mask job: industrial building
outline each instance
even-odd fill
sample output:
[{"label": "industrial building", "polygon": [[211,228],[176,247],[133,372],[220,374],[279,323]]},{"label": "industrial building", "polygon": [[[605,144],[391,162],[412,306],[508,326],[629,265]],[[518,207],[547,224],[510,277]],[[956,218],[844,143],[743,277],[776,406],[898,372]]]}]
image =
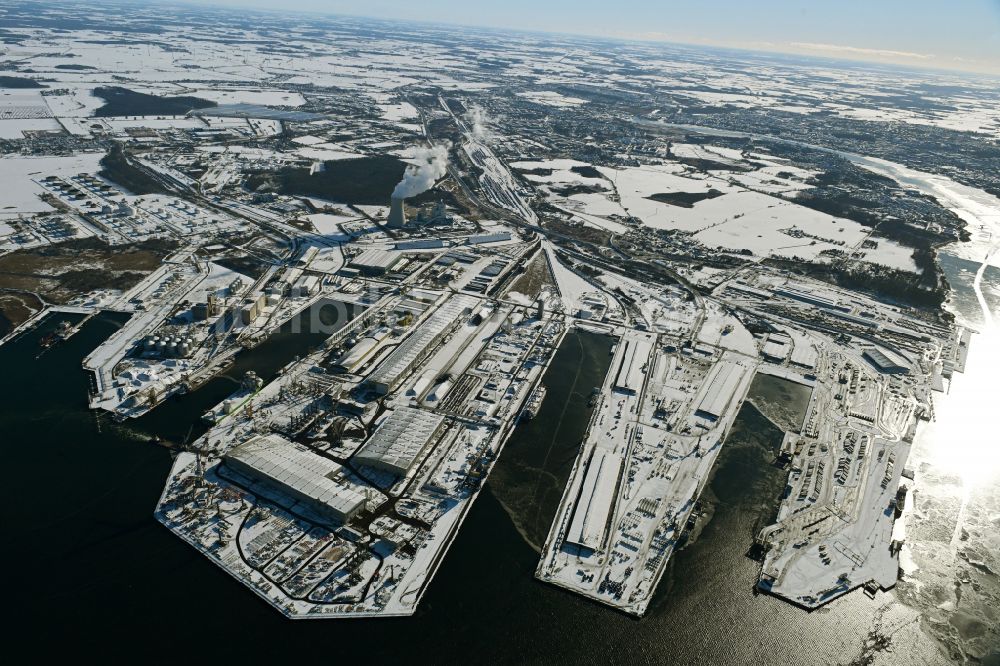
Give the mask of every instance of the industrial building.
[{"label": "industrial building", "polygon": [[361,464],[402,476],[407,474],[427,446],[440,431],[444,423],[444,417],[433,413],[410,407],[404,407],[395,410],[379,425],[368,440],[354,456],[354,460]]},{"label": "industrial building", "polygon": [[762,346],[761,353],[764,359],[772,363],[780,363],[784,362],[791,352],[790,346],[791,340],[789,336],[785,334],[775,333],[770,333]]},{"label": "industrial building", "polygon": [[204,321],[211,317],[215,317],[222,313],[222,309],[214,292],[207,295],[207,301],[203,303],[195,303],[192,307],[192,315],[196,321]]},{"label": "industrial building", "polygon": [[863,353],[863,357],[874,367],[880,372],[887,374],[909,374],[909,368],[902,359],[892,353],[875,348],[868,348]]},{"label": "industrial building", "polygon": [[438,201],[433,207],[429,206],[424,206],[417,215],[416,222],[420,224],[443,223],[447,224],[452,222],[451,218],[443,201]]},{"label": "industrial building", "polygon": [[315,275],[308,275],[300,278],[293,286],[291,290],[291,295],[298,297],[308,297],[317,293],[321,287],[321,281],[319,276]]},{"label": "industrial building", "polygon": [[740,364],[722,361],[713,366],[706,378],[703,385],[700,397],[696,403],[695,415],[714,421],[719,419],[725,412],[744,376],[745,370]]},{"label": "industrial building", "polygon": [[339,522],[347,522],[363,509],[366,499],[364,495],[334,480],[343,473],[340,465],[278,435],[271,434],[256,437],[237,447],[224,456],[224,460],[231,468],[248,476],[271,484],[293,497]]},{"label": "industrial building", "polygon": [[634,394],[641,390],[644,380],[644,374],[643,370],[648,361],[652,347],[652,343],[649,339],[637,337],[623,339],[617,361],[617,367],[613,387],[618,390]]},{"label": "industrial building", "polygon": [[852,309],[849,306],[841,305],[837,300],[820,295],[808,292],[792,287],[777,287],[772,289],[772,294],[814,305],[825,309],[847,313]]},{"label": "industrial building", "polygon": [[362,252],[353,258],[348,263],[349,267],[357,269],[363,273],[370,275],[382,274],[392,269],[402,257],[398,254],[386,250],[376,249],[369,249]]},{"label": "industrial building", "polygon": [[603,549],[608,529],[609,514],[615,500],[622,464],[622,456],[596,447],[590,457],[582,484],[581,483],[569,529],[566,536],[565,542],[595,551]]},{"label": "industrial building", "polygon": [[402,251],[413,250],[438,249],[446,247],[447,243],[445,240],[438,238],[429,238],[425,239],[418,239],[398,242],[394,244],[394,249]]},{"label": "industrial building", "polygon": [[317,257],[320,247],[313,245],[305,249],[300,257],[296,262],[297,265],[301,267],[306,267]]},{"label": "industrial building", "polygon": [[476,245],[510,241],[512,237],[510,232],[498,232],[488,234],[476,235],[468,237],[467,242],[468,245]]},{"label": "industrial building", "polygon": [[255,297],[245,299],[239,308],[239,315],[241,323],[245,325],[251,324],[261,313],[266,303],[266,297],[263,293]]},{"label": "industrial building", "polygon": [[815,347],[804,340],[797,340],[794,344],[789,361],[791,364],[809,370],[813,370],[816,365],[818,355]]},{"label": "industrial building", "polygon": [[873,329],[879,328],[879,323],[876,321],[870,318],[850,314],[849,311],[837,310],[830,309],[828,314],[857,325]]},{"label": "industrial building", "polygon": [[379,343],[378,337],[367,336],[362,338],[350,349],[340,356],[334,364],[334,368],[341,372],[351,373],[358,369],[370,356]]},{"label": "industrial building", "polygon": [[468,314],[477,301],[468,296],[457,296],[448,300],[425,320],[415,325],[415,329],[378,367],[366,381],[378,394],[385,394],[395,389],[403,378],[432,351],[434,345],[458,323],[463,315]]},{"label": "industrial building", "polygon": [[726,289],[735,292],[744,296],[748,296],[763,300],[769,300],[771,297],[771,293],[762,289],[758,289],[744,283],[737,281],[735,281],[728,284]]}]

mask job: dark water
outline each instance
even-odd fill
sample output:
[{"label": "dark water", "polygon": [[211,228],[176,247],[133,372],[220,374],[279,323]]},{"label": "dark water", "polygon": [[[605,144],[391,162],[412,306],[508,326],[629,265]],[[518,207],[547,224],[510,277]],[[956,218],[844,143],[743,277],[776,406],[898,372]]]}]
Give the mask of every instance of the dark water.
[{"label": "dark water", "polygon": [[[951,289],[950,298],[950,309],[959,313],[963,319],[977,329],[984,325],[982,310],[974,290],[974,280],[982,263],[967,260],[945,252],[938,252],[938,260],[947,278]],[[982,291],[989,307],[994,311],[1000,307],[1000,269],[990,266],[985,270],[982,285]]]},{"label": "dark water", "polygon": [[203,414],[240,388],[240,383],[248,370],[252,370],[266,383],[274,377],[280,369],[295,358],[303,356],[318,347],[332,332],[328,327],[338,323],[345,323],[360,311],[353,306],[337,302],[325,302],[313,307],[313,311],[301,314],[252,350],[238,355],[233,364],[222,373],[191,393],[172,398],[149,413],[133,422],[138,429],[155,434],[170,441],[182,441],[198,438],[206,429],[201,420]]},{"label": "dark water", "polygon": [[808,407],[812,392],[811,387],[780,377],[764,373],[759,373],[754,376],[749,392],[749,398],[768,418],[782,429],[797,432],[801,429]]},{"label": "dark water", "polygon": [[[264,661],[367,659],[371,663],[724,663],[813,664],[846,663],[862,655],[885,601],[850,595],[808,615],[775,599],[751,593],[759,565],[743,556],[754,530],[780,490],[784,473],[770,465],[779,432],[749,406],[723,450],[709,493],[718,507],[697,541],[676,556],[645,619],[638,621],[532,579],[538,556],[523,538],[491,490],[502,474],[485,486],[414,618],[378,620],[288,621],[153,520],[152,512],[171,462],[166,450],[143,442],[133,429],[97,428],[94,415],[86,410],[87,379],[79,360],[115,329],[112,318],[98,316],[68,342],[35,359],[39,331],[0,349],[6,380],[0,387],[4,424],[2,443],[7,473],[3,487],[4,569],[8,573],[5,653],[18,660],[60,657],[88,663],[98,657],[105,661],[258,663]],[[578,359],[604,360],[608,339],[580,333],[566,342],[579,345],[577,353],[561,352],[546,381],[550,391],[536,425],[518,430],[500,461],[530,472],[538,467],[539,451],[531,447],[554,425],[548,417],[590,390],[591,367],[574,383]],[[196,391],[183,407],[161,406],[141,427],[157,424],[177,434],[203,411]],[[564,472],[586,420],[573,405],[562,424],[571,443],[559,442],[549,458],[555,477]],[[558,498],[545,491],[535,518],[519,520],[537,532],[550,517]],[[905,645],[894,646],[893,663],[917,663]],[[270,361],[288,353],[292,340],[266,352]]]},{"label": "dark water", "polygon": [[602,384],[612,359],[611,350],[615,338],[572,329],[567,335],[543,380],[548,392],[536,418],[521,424],[506,446],[490,476],[492,491],[507,511],[521,533],[538,552],[545,540],[585,434],[593,410],[589,406],[592,390]]}]

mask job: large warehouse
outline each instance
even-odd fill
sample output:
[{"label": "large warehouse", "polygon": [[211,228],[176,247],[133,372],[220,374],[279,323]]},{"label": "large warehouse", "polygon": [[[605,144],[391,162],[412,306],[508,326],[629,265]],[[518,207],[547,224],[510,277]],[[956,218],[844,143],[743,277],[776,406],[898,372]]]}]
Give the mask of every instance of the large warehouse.
[{"label": "large warehouse", "polygon": [[618,363],[613,385],[615,389],[634,394],[639,392],[642,388],[645,378],[643,369],[647,364],[653,347],[652,336],[624,337],[617,358]]},{"label": "large warehouse", "polygon": [[595,448],[588,462],[584,478],[580,486],[571,523],[566,536],[566,542],[595,551],[604,549],[608,529],[609,515],[613,509],[623,460],[617,453]]},{"label": "large warehouse", "polygon": [[367,382],[377,393],[384,394],[396,389],[400,381],[408,375],[411,370],[433,350],[433,346],[448,332],[479,302],[475,299],[467,296],[455,296],[448,300],[425,320],[416,324],[415,329],[393,352],[386,357],[369,377]]},{"label": "large warehouse", "polygon": [[396,252],[374,248],[366,250],[349,260],[348,264],[351,268],[355,268],[366,274],[373,275],[381,274],[390,271],[400,260],[403,256]]},{"label": "large warehouse", "polygon": [[887,374],[908,374],[909,370],[904,361],[894,354],[890,352],[881,350],[873,347],[866,349],[863,353],[864,358],[874,367],[881,372]]},{"label": "large warehouse", "polygon": [[365,496],[333,480],[343,471],[340,465],[278,435],[271,434],[256,437],[230,451],[224,458],[226,464],[235,470],[256,479],[268,482],[278,487],[284,492],[338,521],[346,523],[364,507]]},{"label": "large warehouse", "polygon": [[380,469],[404,477],[427,446],[440,431],[445,418],[433,413],[410,407],[402,407],[394,411],[381,423],[368,440],[354,456],[354,460],[361,464]]},{"label": "large warehouse", "polygon": [[738,364],[724,361],[720,361],[713,366],[704,382],[701,394],[696,404],[695,415],[715,421],[720,418],[725,412],[746,373],[744,367]]}]

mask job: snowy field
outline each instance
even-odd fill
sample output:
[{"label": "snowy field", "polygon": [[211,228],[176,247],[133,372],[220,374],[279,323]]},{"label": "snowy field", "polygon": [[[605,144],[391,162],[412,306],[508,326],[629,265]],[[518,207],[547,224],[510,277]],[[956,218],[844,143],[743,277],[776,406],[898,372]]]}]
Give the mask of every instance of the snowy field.
[{"label": "snowy field", "polygon": [[[856,258],[905,270],[916,270],[910,249],[879,237],[877,250],[861,249],[871,230],[849,219],[834,217],[794,203],[794,193],[813,186],[807,183],[817,173],[781,163],[770,156],[757,154],[745,157],[738,151],[723,147],[675,144],[671,147],[674,157],[712,161],[730,165],[732,170],[715,169],[706,174],[675,162],[628,167],[597,167],[600,178],[583,175],[572,168],[588,173],[588,163],[566,159],[519,161],[510,165],[542,191],[553,206],[585,224],[619,234],[629,232],[622,220],[633,216],[651,228],[684,231],[708,248],[730,251],[750,250],[756,256],[796,257],[811,261],[823,261],[823,250],[859,253]],[[678,193],[709,195],[689,207],[657,201],[653,195]],[[562,195],[560,191],[577,185],[599,191]],[[752,171],[742,171],[747,164],[757,167]]]},{"label": "snowy field", "polygon": [[559,108],[571,108],[585,104],[587,100],[562,95],[554,91],[537,91],[533,92],[526,92],[516,93],[518,96],[535,103],[547,106]]},{"label": "snowy field", "polygon": [[99,162],[105,153],[82,153],[77,155],[64,157],[34,157],[8,156],[0,157],[0,181],[3,185],[4,194],[0,204],[0,213],[23,213],[46,212],[54,210],[51,206],[41,200],[38,196],[46,191],[38,182],[43,178],[54,175],[64,177],[74,176],[80,173],[95,173],[100,169]]}]

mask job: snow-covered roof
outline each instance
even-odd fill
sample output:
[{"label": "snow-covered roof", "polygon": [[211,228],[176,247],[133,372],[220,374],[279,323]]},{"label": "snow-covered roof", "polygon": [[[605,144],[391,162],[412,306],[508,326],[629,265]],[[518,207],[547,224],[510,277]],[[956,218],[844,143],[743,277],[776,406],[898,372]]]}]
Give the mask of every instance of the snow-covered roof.
[{"label": "snow-covered roof", "polygon": [[257,437],[235,448],[225,456],[227,462],[235,462],[237,468],[292,491],[293,495],[314,501],[341,518],[349,516],[362,507],[365,500],[363,495],[333,480],[343,470],[340,465],[278,435],[271,434]]},{"label": "snow-covered roof", "polygon": [[433,413],[410,407],[403,407],[392,412],[375,431],[354,457],[360,463],[405,475],[443,423],[444,417]]}]

